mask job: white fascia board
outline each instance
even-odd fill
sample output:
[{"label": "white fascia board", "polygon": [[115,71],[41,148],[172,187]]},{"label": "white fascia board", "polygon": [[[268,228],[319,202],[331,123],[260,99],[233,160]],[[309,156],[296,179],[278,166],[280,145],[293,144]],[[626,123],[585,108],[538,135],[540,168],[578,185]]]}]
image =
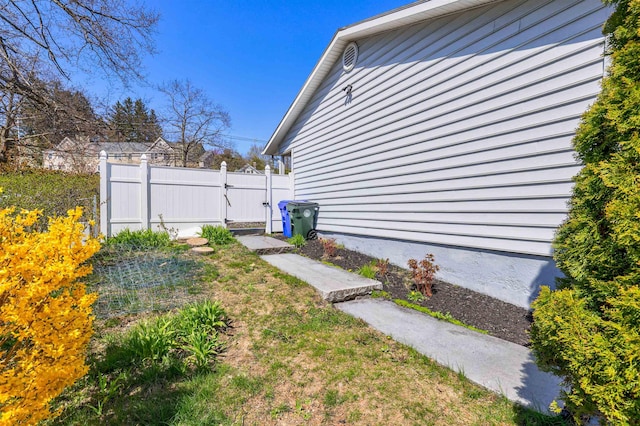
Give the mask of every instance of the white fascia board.
[{"label": "white fascia board", "polygon": [[392,30],[419,22],[504,0],[430,0],[424,2],[416,3],[397,9],[340,29],[336,33],[276,129],[262,152],[263,155],[273,155],[277,152],[277,148],[288,131],[329,72],[333,65],[349,42],[383,32]]}]

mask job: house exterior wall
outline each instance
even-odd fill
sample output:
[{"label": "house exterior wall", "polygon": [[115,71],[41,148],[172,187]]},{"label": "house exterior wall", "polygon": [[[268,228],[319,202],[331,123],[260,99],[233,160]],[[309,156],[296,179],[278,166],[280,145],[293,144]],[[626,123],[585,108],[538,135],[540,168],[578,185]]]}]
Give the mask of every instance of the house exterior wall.
[{"label": "house exterior wall", "polygon": [[[291,153],[295,160],[295,198],[313,200],[321,205],[318,228],[322,232],[387,240],[411,242],[415,247],[438,248],[437,263],[445,270],[460,270],[451,276],[453,283],[468,286],[470,281],[485,280],[481,291],[521,306],[541,284],[558,272],[549,266],[553,233],[565,217],[572,186],[571,178],[580,170],[570,144],[581,115],[596,97],[604,70],[602,25],[611,12],[598,0],[511,1],[507,0],[355,41],[359,47],[359,60],[350,74],[343,71],[339,60],[278,147],[280,153]],[[477,261],[487,269],[499,268],[501,258],[504,266],[515,270],[514,275],[500,282],[499,274],[481,274],[482,266],[463,277],[469,263]],[[530,271],[519,278],[514,254],[545,269],[544,280]],[[416,249],[408,257],[423,257],[426,252]],[[509,288],[520,288],[524,294],[516,297]],[[351,84],[351,97],[342,89]]]}]

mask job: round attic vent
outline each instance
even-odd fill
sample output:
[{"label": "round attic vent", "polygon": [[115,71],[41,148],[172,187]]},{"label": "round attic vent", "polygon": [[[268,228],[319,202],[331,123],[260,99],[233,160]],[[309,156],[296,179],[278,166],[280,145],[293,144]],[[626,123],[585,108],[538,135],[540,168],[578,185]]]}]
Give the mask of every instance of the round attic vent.
[{"label": "round attic vent", "polygon": [[342,60],[343,64],[343,69],[347,72],[351,71],[354,67],[357,61],[358,57],[358,45],[354,42],[350,42],[347,46],[344,51]]}]

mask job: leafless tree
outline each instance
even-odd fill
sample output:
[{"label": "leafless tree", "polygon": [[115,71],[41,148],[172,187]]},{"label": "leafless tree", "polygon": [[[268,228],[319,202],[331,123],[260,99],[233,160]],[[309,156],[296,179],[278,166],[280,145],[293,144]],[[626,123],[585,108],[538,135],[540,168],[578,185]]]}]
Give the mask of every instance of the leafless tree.
[{"label": "leafless tree", "polygon": [[[93,73],[97,72],[112,77],[117,76],[125,84],[133,78],[140,78],[140,63],[143,54],[153,52],[152,32],[158,20],[158,14],[127,0],[4,0],[0,2],[0,93],[15,100],[25,98],[31,102],[55,108],[55,101],[39,83],[57,77],[68,79],[72,69],[82,69]],[[5,138],[11,131],[0,135],[0,161],[6,161],[7,144],[14,140]],[[3,115],[4,122],[12,121]]]},{"label": "leafless tree", "polygon": [[230,116],[222,107],[211,100],[204,91],[193,86],[189,80],[182,81],[176,80],[164,84],[158,89],[167,97],[167,106],[163,118],[165,133],[171,141],[175,143],[180,157],[179,162],[183,167],[187,167],[189,163],[198,160],[193,158],[193,152],[200,151],[205,147],[230,148],[230,142],[223,137],[223,132],[230,127]]}]

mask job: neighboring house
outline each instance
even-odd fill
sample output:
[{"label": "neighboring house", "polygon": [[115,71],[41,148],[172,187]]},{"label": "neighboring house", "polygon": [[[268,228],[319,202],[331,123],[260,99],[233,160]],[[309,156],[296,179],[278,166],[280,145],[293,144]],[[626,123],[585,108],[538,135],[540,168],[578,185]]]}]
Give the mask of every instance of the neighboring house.
[{"label": "neighboring house", "polygon": [[257,169],[255,163],[252,164],[254,165],[246,164],[239,169],[235,171],[241,173],[254,174],[264,174],[264,172]]},{"label": "neighboring house", "polygon": [[184,166],[184,153],[187,149],[187,156],[186,167],[193,168],[210,168],[205,166],[207,162],[211,162],[213,158],[206,155],[207,153],[202,144],[185,144],[178,142],[170,142],[169,145],[173,150],[174,154],[174,162],[172,165],[180,167]]},{"label": "neighboring house", "polygon": [[551,258],[553,233],[566,216],[574,175],[580,170],[570,144],[581,115],[595,99],[605,67],[602,25],[611,12],[600,0],[433,0],[409,5],[338,30],[266,146],[264,155],[291,156],[296,198],[320,203],[318,229],[325,234],[331,234],[346,246],[406,267],[407,260],[433,253],[442,279],[527,308],[541,285],[552,285],[559,272]]},{"label": "neighboring house", "polygon": [[124,142],[93,142],[85,138],[79,138],[73,139],[66,137],[54,148],[44,152],[43,167],[48,169],[90,173],[97,172],[100,152],[104,150],[111,162],[139,164],[142,154],[146,155],[149,163],[156,165],[174,165],[174,150],[164,139],[160,138],[150,145],[142,143]]},{"label": "neighboring house", "polygon": [[216,155],[214,151],[206,151],[205,153],[200,156],[198,161],[199,167],[200,168],[204,168],[209,169],[211,168],[213,164],[215,159],[215,155]]}]

